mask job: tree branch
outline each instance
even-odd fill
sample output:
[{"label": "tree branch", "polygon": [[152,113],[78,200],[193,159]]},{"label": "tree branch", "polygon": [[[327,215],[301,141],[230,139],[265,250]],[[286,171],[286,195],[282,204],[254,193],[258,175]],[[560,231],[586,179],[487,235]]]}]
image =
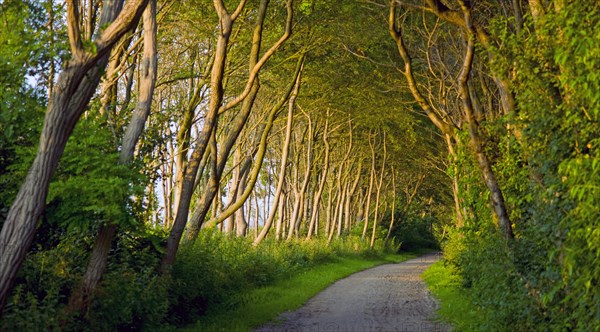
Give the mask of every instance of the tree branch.
[{"label": "tree branch", "polygon": [[293,0],[287,0],[286,7],[287,14],[286,25],[284,33],[276,43],[271,48],[266,51],[253,68],[250,73],[247,83],[243,92],[225,105],[221,106],[218,113],[220,114],[236,106],[248,96],[261,68],[262,68],[267,61],[291,35],[292,31],[293,13]]},{"label": "tree branch", "polygon": [[68,37],[71,51],[73,58],[80,58],[84,53],[83,45],[82,44],[79,23],[79,15],[78,0],[67,0],[67,23]]}]

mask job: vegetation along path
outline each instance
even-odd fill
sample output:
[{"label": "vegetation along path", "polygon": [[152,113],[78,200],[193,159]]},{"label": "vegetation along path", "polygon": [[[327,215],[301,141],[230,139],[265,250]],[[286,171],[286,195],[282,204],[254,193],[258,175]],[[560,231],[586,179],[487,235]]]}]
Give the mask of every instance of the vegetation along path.
[{"label": "vegetation along path", "polygon": [[437,305],[430,295],[420,276],[425,269],[439,259],[438,254],[429,254],[398,264],[387,264],[359,272],[337,282],[310,300],[298,310],[280,315],[280,323],[268,324],[256,330],[260,332],[273,331],[449,331],[451,327],[431,320]]}]

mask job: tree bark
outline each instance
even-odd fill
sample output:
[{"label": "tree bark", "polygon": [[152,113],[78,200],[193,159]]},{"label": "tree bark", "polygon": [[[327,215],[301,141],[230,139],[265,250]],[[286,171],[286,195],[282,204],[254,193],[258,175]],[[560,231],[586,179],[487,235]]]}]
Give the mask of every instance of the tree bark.
[{"label": "tree bark", "polygon": [[388,242],[394,225],[395,220],[395,216],[396,194],[396,181],[395,183],[396,176],[394,168],[394,166],[393,165],[391,170],[392,180],[392,199],[391,214],[391,218],[390,223],[387,234],[385,240],[386,244]]},{"label": "tree bark", "polygon": [[311,172],[313,135],[312,124],[308,116],[308,133],[307,137],[308,141],[308,145],[306,150],[307,156],[305,167],[304,178],[301,186],[297,193],[294,204],[292,215],[290,219],[290,225],[288,233],[286,240],[290,241],[292,237],[300,222],[301,214],[301,208],[304,201],[306,192],[310,178]]},{"label": "tree bark", "polygon": [[374,143],[371,143],[370,132],[368,138],[369,142],[369,146],[371,150],[371,164],[369,186],[366,195],[365,211],[364,218],[363,230],[362,232],[361,239],[364,239],[366,235],[368,229],[370,208],[371,202],[371,196],[373,189],[375,178],[376,156],[375,154]]},{"label": "tree bark", "polygon": [[259,175],[260,171],[266,151],[266,142],[268,134],[273,125],[274,120],[277,116],[279,110],[283,107],[290,97],[296,85],[300,80],[304,62],[305,54],[302,54],[298,60],[295,73],[293,77],[293,82],[289,87],[285,94],[276,105],[272,107],[267,117],[267,121],[263,130],[258,150],[255,164],[250,172],[248,186],[241,196],[239,200],[229,206],[218,215],[207,222],[205,227],[213,227],[220,223],[241,208],[250,195]]}]

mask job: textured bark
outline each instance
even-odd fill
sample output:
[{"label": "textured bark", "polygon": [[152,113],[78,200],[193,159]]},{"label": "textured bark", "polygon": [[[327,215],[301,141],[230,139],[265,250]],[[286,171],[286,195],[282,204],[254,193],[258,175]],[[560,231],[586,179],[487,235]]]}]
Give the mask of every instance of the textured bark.
[{"label": "textured bark", "polygon": [[106,267],[107,262],[107,258],[111,248],[112,240],[117,228],[116,224],[111,224],[102,226],[95,240],[92,252],[84,275],[77,288],[70,296],[68,306],[68,312],[74,312],[83,310],[87,307],[92,296],[96,288],[99,284]]},{"label": "textured bark", "polygon": [[84,50],[81,42],[77,15],[73,9],[73,3],[68,1],[68,29],[72,55],[59,77],[45,117],[37,153],[29,172],[15,199],[0,233],[0,311],[4,306],[9,295],[15,276],[23,261],[35,234],[35,226],[44,208],[50,180],[57,166],[68,139],[75,125],[84,111],[97,87],[108,60],[108,55],[116,42],[128,31],[136,25],[148,0],[131,0],[123,8],[122,1],[106,1],[100,21],[100,26],[110,25],[100,33],[94,41],[97,53],[90,53]]}]

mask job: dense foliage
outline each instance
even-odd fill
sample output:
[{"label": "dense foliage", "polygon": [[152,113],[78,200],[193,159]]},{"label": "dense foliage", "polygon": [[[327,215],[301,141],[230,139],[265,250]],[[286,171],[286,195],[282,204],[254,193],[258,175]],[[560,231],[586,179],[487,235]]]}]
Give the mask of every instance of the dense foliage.
[{"label": "dense foliage", "polygon": [[[515,66],[514,91],[518,104],[518,113],[511,118],[490,123],[490,133],[502,132],[505,120],[523,133],[519,140],[505,133],[499,137],[498,146],[499,155],[495,166],[511,209],[511,215],[517,235],[513,241],[505,241],[495,229],[486,209],[487,197],[478,194],[483,191],[475,173],[466,172],[461,181],[464,202],[472,208],[472,215],[463,227],[457,230],[444,247],[446,259],[457,267],[463,283],[475,304],[487,313],[488,319],[478,319],[474,330],[597,330],[600,326],[600,295],[598,285],[600,255],[598,223],[600,157],[598,153],[600,109],[597,69],[600,64],[600,54],[596,41],[600,34],[600,11],[595,3],[584,1],[552,6],[545,16],[534,21],[528,16],[523,30],[517,34],[507,30],[508,23],[499,19],[494,24],[494,32],[504,45],[496,51],[505,57],[499,66]],[[461,166],[464,170],[475,162],[464,158]]]}]

